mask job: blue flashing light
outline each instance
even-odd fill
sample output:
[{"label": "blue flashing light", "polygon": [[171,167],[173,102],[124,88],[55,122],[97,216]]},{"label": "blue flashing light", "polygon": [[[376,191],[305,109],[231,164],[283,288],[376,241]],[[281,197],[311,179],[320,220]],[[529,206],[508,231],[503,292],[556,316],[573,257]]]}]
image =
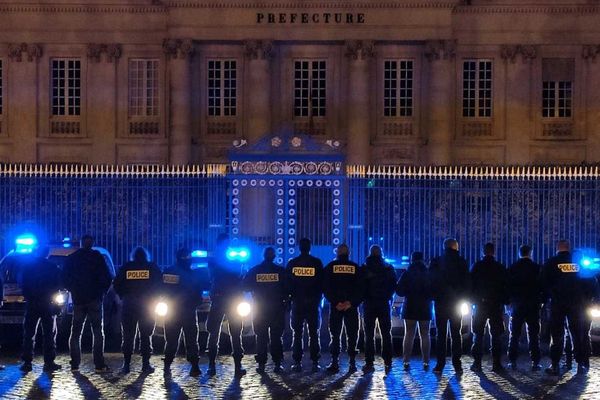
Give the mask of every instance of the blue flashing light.
[{"label": "blue flashing light", "polygon": [[390,264],[392,264],[396,262],[396,260],[394,259],[389,258],[385,258],[384,261]]},{"label": "blue flashing light", "polygon": [[408,256],[402,256],[402,261],[409,261],[410,259],[410,257]]},{"label": "blue flashing light", "polygon": [[583,258],[581,262],[583,267],[588,267],[592,265],[592,260],[588,258]]},{"label": "blue flashing light", "polygon": [[370,242],[373,241],[373,237],[370,236],[368,239]]},{"label": "blue flashing light", "polygon": [[250,256],[250,251],[249,249],[244,247],[239,247],[241,248],[228,248],[226,252],[226,256],[228,260],[232,261],[245,262],[249,260]]},{"label": "blue flashing light", "polygon": [[68,248],[72,247],[71,240],[71,238],[69,237],[64,237],[62,241],[63,242],[63,246],[64,248]]},{"label": "blue flashing light", "polygon": [[191,257],[194,258],[204,258],[208,257],[208,252],[205,250],[195,250],[191,252]]},{"label": "blue flashing light", "polygon": [[209,297],[210,293],[209,291],[205,290],[202,292],[202,296],[205,297]]},{"label": "blue flashing light", "polygon": [[34,235],[30,234],[24,234],[17,237],[15,241],[16,246],[15,250],[17,253],[21,253],[25,254],[28,253],[32,253],[38,243],[37,239]]}]

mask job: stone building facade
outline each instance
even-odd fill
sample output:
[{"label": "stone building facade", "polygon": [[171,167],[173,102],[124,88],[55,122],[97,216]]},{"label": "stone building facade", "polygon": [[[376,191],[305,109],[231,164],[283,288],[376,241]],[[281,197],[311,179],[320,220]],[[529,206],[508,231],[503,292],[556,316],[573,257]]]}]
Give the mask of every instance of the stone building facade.
[{"label": "stone building facade", "polygon": [[365,0],[315,1],[273,0],[262,2],[247,0],[41,0],[34,2],[0,0],[0,163],[181,164],[225,161],[234,141],[252,144],[264,135],[279,132],[296,132],[311,135],[318,141],[339,143],[350,164],[560,164],[597,163],[600,157],[600,2],[579,0]]}]

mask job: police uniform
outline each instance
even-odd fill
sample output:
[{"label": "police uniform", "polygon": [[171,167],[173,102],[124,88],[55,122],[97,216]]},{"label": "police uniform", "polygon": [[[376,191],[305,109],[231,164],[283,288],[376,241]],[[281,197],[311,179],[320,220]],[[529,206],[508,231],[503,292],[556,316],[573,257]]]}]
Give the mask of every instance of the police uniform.
[{"label": "police uniform", "polygon": [[491,349],[494,368],[501,369],[501,360],[502,348],[500,336],[504,333],[504,324],[503,320],[504,310],[504,304],[508,303],[507,282],[507,272],[505,266],[497,261],[493,256],[487,255],[474,264],[471,271],[472,299],[474,306],[472,321],[473,340],[472,353],[475,368],[481,368],[481,363],[484,331],[486,323],[489,319],[491,339]]},{"label": "police uniform", "polygon": [[153,307],[159,293],[162,275],[160,269],[153,263],[132,261],[127,263],[119,269],[113,285],[116,292],[122,300],[122,349],[124,356],[124,369],[128,367],[132,356],[137,327],[139,326],[140,340],[140,348],[144,366],[148,365],[152,353],[151,336],[153,335],[155,323],[153,313]]},{"label": "police uniform", "polygon": [[301,253],[301,255],[290,260],[286,268],[286,273],[292,305],[291,314],[291,327],[293,331],[293,341],[292,346],[293,358],[296,364],[300,364],[303,356],[303,336],[304,320],[308,325],[310,356],[311,360],[316,364],[320,357],[320,341],[319,337],[320,323],[320,304],[322,297],[323,264],[320,259],[312,256],[308,253]]},{"label": "police uniform", "polygon": [[384,261],[383,257],[373,256],[368,256],[363,267],[364,289],[364,304],[365,358],[367,368],[373,365],[374,361],[375,345],[375,332],[376,321],[378,320],[382,338],[382,355],[385,365],[390,367],[392,362],[391,312],[390,301],[393,295],[396,284],[396,276],[394,268],[389,264]]},{"label": "police uniform", "polygon": [[209,333],[208,347],[209,367],[209,372],[213,374],[215,362],[218,352],[222,320],[226,317],[228,321],[234,361],[237,373],[246,373],[241,368],[241,363],[244,353],[241,340],[242,324],[242,319],[236,312],[236,305],[243,297],[241,266],[237,263],[226,261],[225,254],[226,248],[218,250],[209,262],[209,268],[211,283],[210,297],[211,301],[211,307],[207,321],[207,329]]},{"label": "police uniform", "polygon": [[38,321],[41,321],[43,333],[43,343],[44,363],[46,369],[54,369],[56,342],[55,344],[56,331],[55,315],[60,311],[53,302],[54,297],[62,287],[61,272],[57,265],[41,257],[33,257],[26,261],[22,271],[21,282],[22,293],[26,301],[26,309],[24,323],[22,358],[26,365],[31,365],[33,357],[34,343]]},{"label": "police uniform", "polygon": [[198,372],[197,365],[199,361],[197,307],[201,304],[203,290],[208,289],[209,285],[198,270],[191,270],[191,259],[181,259],[173,266],[165,270],[163,276],[163,292],[167,296],[168,315],[165,321],[165,370],[167,374],[177,352],[182,329],[185,339],[186,353],[187,359],[191,364],[193,369]]},{"label": "police uniform", "polygon": [[256,360],[259,365],[264,365],[267,361],[267,354],[270,332],[270,350],[273,361],[276,366],[280,366],[283,359],[283,346],[282,339],[285,321],[286,301],[285,272],[284,268],[270,261],[265,260],[260,264],[250,269],[244,279],[244,290],[252,292],[255,308],[253,316],[253,324],[256,335]]},{"label": "police uniform", "polygon": [[[347,255],[344,255],[331,262],[325,267],[323,275],[323,283],[324,295],[330,304],[329,325],[329,329],[331,338],[330,347],[330,353],[332,357],[332,365],[337,366],[337,362],[340,352],[342,324],[346,327],[347,349],[351,367],[354,368],[359,326],[359,319],[358,308],[362,300],[363,291],[362,288],[362,277],[361,270],[355,262],[350,261]],[[336,304],[345,302],[348,301],[352,304],[349,309],[342,311],[336,309]]]},{"label": "police uniform", "polygon": [[540,270],[541,266],[529,258],[521,258],[509,267],[508,272],[508,287],[511,306],[510,337],[508,355],[512,364],[516,363],[518,357],[519,343],[523,324],[527,323],[527,331],[529,343],[529,348],[531,360],[534,366],[537,366],[540,360],[540,346],[539,339],[540,327],[541,289],[539,279]]},{"label": "police uniform", "polygon": [[466,260],[460,256],[457,250],[447,248],[442,256],[434,258],[430,265],[430,275],[432,279],[432,286],[437,334],[436,352],[437,362],[434,372],[441,372],[445,365],[446,361],[448,322],[450,326],[450,334],[452,342],[452,363],[457,372],[462,372],[461,358],[462,352],[462,342],[461,331],[462,317],[458,309],[460,302],[468,299],[470,287],[469,269]]},{"label": "police uniform", "polygon": [[541,279],[544,292],[550,301],[550,330],[552,341],[550,348],[550,353],[553,373],[557,373],[564,346],[565,324],[567,318],[572,341],[574,356],[579,366],[585,363],[583,355],[582,331],[583,317],[581,311],[585,304],[581,289],[581,279],[579,275],[579,265],[573,262],[571,253],[567,251],[559,251],[556,255],[548,259],[542,269]]}]

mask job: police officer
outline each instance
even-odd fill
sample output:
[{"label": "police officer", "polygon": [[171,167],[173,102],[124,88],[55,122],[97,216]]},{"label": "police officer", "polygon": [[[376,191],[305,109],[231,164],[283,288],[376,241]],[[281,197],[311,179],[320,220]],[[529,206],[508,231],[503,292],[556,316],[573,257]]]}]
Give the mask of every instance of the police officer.
[{"label": "police officer", "polygon": [[152,353],[151,337],[154,331],[155,323],[153,313],[153,308],[161,287],[162,274],[158,266],[150,262],[148,251],[142,247],[138,247],[133,250],[129,262],[120,268],[113,285],[116,292],[122,300],[122,348],[124,360],[121,372],[125,374],[129,373],[131,360],[137,329],[139,325],[140,347],[142,358],[142,372],[151,373],[155,371],[150,362],[150,357]]},{"label": "police officer", "polygon": [[80,341],[84,323],[87,318],[91,325],[93,336],[93,356],[96,372],[101,373],[109,372],[110,368],[106,365],[104,357],[103,308],[103,298],[110,286],[113,278],[109,269],[101,253],[93,249],[94,239],[89,235],[84,235],[82,239],[82,247],[76,251],[67,258],[63,272],[63,281],[66,289],[70,291],[74,305],[72,326],[70,340],[71,370],[78,370],[81,359]]},{"label": "police officer", "polygon": [[202,303],[202,291],[209,288],[209,283],[202,275],[199,270],[193,270],[191,252],[186,248],[180,248],[176,253],[176,264],[163,272],[164,293],[166,294],[169,314],[165,320],[165,346],[164,375],[169,376],[171,372],[170,368],[178,349],[182,329],[185,339],[187,360],[191,363],[190,376],[196,377],[201,374],[199,366],[198,326],[197,319],[197,307]]},{"label": "police officer", "polygon": [[471,370],[477,372],[481,371],[482,352],[484,329],[489,319],[491,341],[491,348],[494,372],[500,372],[504,369],[501,363],[502,346],[500,337],[504,332],[504,324],[503,320],[504,310],[504,304],[508,304],[507,279],[506,267],[495,259],[495,247],[493,243],[486,243],[483,248],[483,258],[474,264],[471,271],[472,299],[474,307],[472,319],[472,331],[474,336],[472,348],[472,355],[474,359]]},{"label": "police officer", "polygon": [[[583,306],[580,310],[582,325],[580,333],[581,337],[581,351],[579,364],[580,363],[583,368],[579,368],[579,372],[584,373],[588,372],[592,347],[590,333],[591,329],[592,319],[590,308],[597,304],[600,300],[600,289],[597,277],[590,274],[586,271],[582,271],[581,282],[581,287],[580,291],[582,295],[584,307]],[[575,260],[581,259],[582,255],[578,257],[577,252],[574,254]]]},{"label": "police officer", "polygon": [[527,333],[531,362],[531,371],[540,371],[540,347],[539,338],[540,330],[541,288],[539,280],[540,266],[531,259],[532,248],[528,245],[522,245],[519,249],[519,260],[510,266],[508,270],[508,286],[511,308],[510,335],[508,355],[510,362],[509,366],[516,370],[521,333],[523,324],[527,323]]},{"label": "police officer", "polygon": [[359,326],[359,319],[358,308],[362,300],[363,291],[361,271],[359,265],[349,259],[349,249],[346,244],[342,244],[335,249],[337,257],[325,267],[323,275],[323,287],[325,297],[330,304],[329,324],[330,338],[330,352],[332,359],[326,371],[334,373],[339,372],[339,360],[342,323],[345,327],[347,342],[347,350],[349,358],[349,373],[356,372],[356,365],[355,358],[357,351],[356,347],[358,338]]},{"label": "police officer", "polygon": [[568,327],[571,335],[575,359],[578,364],[578,372],[584,372],[586,368],[582,359],[582,337],[581,333],[582,321],[581,309],[585,306],[581,290],[581,281],[578,273],[580,268],[578,264],[574,263],[570,250],[570,243],[566,240],[560,240],[557,245],[557,252],[555,256],[549,258],[542,268],[541,276],[542,286],[545,296],[550,302],[550,331],[552,340],[550,348],[551,366],[545,370],[549,375],[558,376],[560,372],[559,363],[564,347],[565,317],[568,321]]},{"label": "police officer", "polygon": [[60,271],[57,265],[47,260],[48,252],[48,247],[41,247],[36,254],[25,262],[20,280],[23,295],[26,302],[26,308],[24,325],[22,355],[23,363],[20,369],[25,372],[31,371],[36,330],[39,321],[41,320],[43,335],[44,371],[56,371],[62,367],[54,362],[56,354],[56,324],[55,317],[60,311],[60,305],[56,304],[55,298],[62,287]]},{"label": "police officer", "polygon": [[365,364],[362,369],[364,373],[374,372],[375,334],[375,327],[378,320],[382,339],[382,357],[384,361],[386,374],[390,372],[392,367],[391,311],[390,304],[396,285],[396,275],[393,266],[385,262],[381,247],[373,244],[370,249],[370,254],[363,265],[364,293],[364,303],[363,307],[364,313],[365,349]]},{"label": "police officer", "polygon": [[437,338],[436,349],[437,363],[433,370],[434,373],[441,374],[446,362],[447,339],[449,322],[452,344],[452,362],[456,373],[460,375],[463,371],[461,363],[462,345],[461,329],[462,317],[459,307],[461,302],[465,301],[469,296],[470,282],[469,270],[466,260],[459,253],[459,245],[457,240],[452,238],[444,240],[444,254],[432,260],[430,266],[430,274],[432,281],[432,288],[435,305],[434,306],[437,331]]},{"label": "police officer", "polygon": [[267,247],[264,251],[264,261],[249,270],[244,279],[244,289],[252,293],[256,310],[253,316],[253,324],[256,335],[256,343],[257,349],[256,360],[258,364],[257,371],[260,375],[264,373],[267,360],[267,354],[270,332],[270,350],[274,365],[274,373],[283,373],[282,365],[283,357],[283,345],[282,338],[284,329],[287,298],[285,282],[285,271],[283,267],[274,263],[276,255],[274,247]]},{"label": "police officer", "polygon": [[218,352],[219,340],[223,318],[227,318],[229,325],[229,332],[233,349],[235,376],[240,377],[247,373],[242,367],[243,349],[241,340],[242,324],[242,319],[236,312],[237,303],[243,298],[242,276],[241,265],[227,261],[226,254],[229,243],[228,236],[223,234],[218,237],[215,253],[209,262],[209,268],[211,283],[210,295],[211,299],[211,307],[207,321],[207,329],[209,333],[208,349],[209,365],[207,372],[210,376],[216,374],[216,359]]},{"label": "police officer", "polygon": [[308,329],[310,353],[310,357],[313,363],[312,372],[318,372],[321,368],[318,362],[320,355],[320,341],[319,337],[320,323],[320,303],[322,298],[323,272],[323,264],[319,259],[310,255],[311,241],[303,237],[299,242],[300,255],[290,260],[286,268],[286,273],[292,305],[291,314],[291,327],[293,331],[293,337],[292,348],[294,363],[292,370],[299,373],[302,369],[303,343],[304,321],[308,323]]}]

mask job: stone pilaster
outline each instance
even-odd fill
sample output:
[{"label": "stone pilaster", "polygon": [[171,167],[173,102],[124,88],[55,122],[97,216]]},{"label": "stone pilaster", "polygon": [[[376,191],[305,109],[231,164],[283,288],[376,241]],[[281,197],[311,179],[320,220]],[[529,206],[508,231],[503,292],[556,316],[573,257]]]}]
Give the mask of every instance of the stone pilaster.
[{"label": "stone pilaster", "polygon": [[13,138],[13,152],[11,159],[18,162],[31,163],[37,162],[37,144],[39,113],[38,95],[39,89],[39,60],[44,52],[41,44],[22,43],[20,44],[8,44],[8,55],[11,63],[16,64],[10,69],[11,73],[8,82],[10,96],[8,98],[10,113],[8,135]]},{"label": "stone pilaster", "polygon": [[163,43],[163,48],[169,61],[170,119],[169,128],[169,164],[183,165],[191,163],[192,129],[191,96],[191,68],[190,61],[194,53],[194,46],[192,41],[188,39],[166,39]]},{"label": "stone pilaster", "polygon": [[375,55],[374,43],[371,41],[347,41],[345,45],[345,55],[348,62],[349,75],[347,92],[348,96],[348,122],[347,145],[347,164],[365,165],[370,163],[370,120],[371,116],[370,109],[372,91],[369,86],[370,76],[370,64]]},{"label": "stone pilaster", "polygon": [[272,106],[270,97],[271,91],[270,85],[271,81],[271,61],[274,52],[273,47],[273,42],[269,40],[248,40],[244,42],[244,53],[248,67],[247,82],[247,90],[245,90],[246,103],[246,124],[245,135],[251,142],[255,142],[271,131],[271,110]]}]

